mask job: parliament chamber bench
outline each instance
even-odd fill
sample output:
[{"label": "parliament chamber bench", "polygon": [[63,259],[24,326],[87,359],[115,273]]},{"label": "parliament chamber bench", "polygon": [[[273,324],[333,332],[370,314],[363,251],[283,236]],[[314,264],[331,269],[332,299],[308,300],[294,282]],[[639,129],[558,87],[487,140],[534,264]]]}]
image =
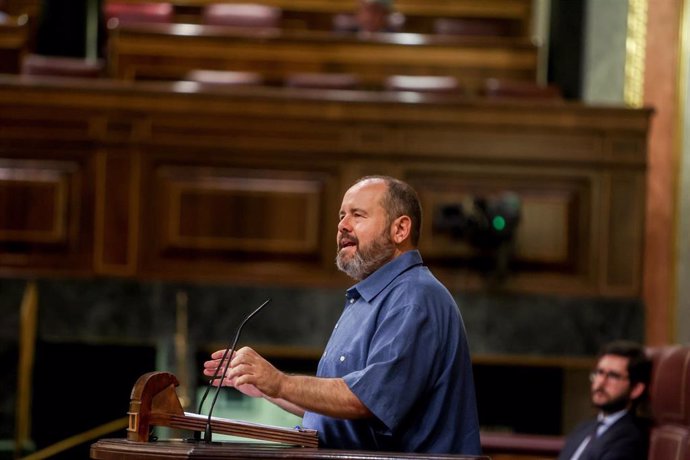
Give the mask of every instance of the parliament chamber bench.
[{"label": "parliament chamber bench", "polygon": [[269,29],[257,29],[191,24],[139,24],[119,26],[110,30],[108,57],[111,77],[128,80],[145,79],[181,80],[188,72],[196,69],[258,72],[268,82],[280,82],[292,73],[340,73],[357,75],[364,87],[381,88],[386,77],[393,75],[434,75],[455,77],[469,92],[477,92],[488,78],[500,78],[535,82],[537,72],[537,48],[527,39],[516,37],[463,37],[400,33],[383,33],[364,36],[353,34],[341,34],[324,31]]},{"label": "parliament chamber bench", "polygon": [[[1,276],[56,275],[99,275],[164,279],[279,283],[300,286],[347,286],[347,280],[332,264],[332,234],[342,193],[355,178],[365,174],[384,173],[407,179],[419,192],[426,215],[420,249],[436,274],[453,289],[481,288],[494,274],[501,275],[501,287],[510,291],[635,298],[641,294],[647,127],[651,110],[599,107],[567,102],[556,104],[533,101],[490,101],[468,97],[361,91],[304,90],[297,88],[210,88],[159,82],[34,78],[5,75],[0,76],[0,272]],[[522,213],[510,247],[479,248],[440,226],[434,216],[462,204],[469,213],[472,203],[506,193],[518,195]],[[499,262],[509,255],[508,269]]]},{"label": "parliament chamber bench", "polygon": [[[405,16],[405,32],[432,33],[435,21],[440,18],[485,21],[489,21],[501,25],[507,33],[514,36],[529,37],[532,23],[532,0],[484,0],[480,2],[472,0],[395,0],[393,9]],[[202,23],[204,9],[210,5],[221,3],[249,3],[265,5],[278,9],[282,12],[281,27],[289,29],[328,30],[332,28],[334,15],[356,11],[358,4],[357,0],[334,1],[330,0],[256,0],[249,2],[242,0],[174,0],[160,3],[168,3],[172,5],[174,22],[187,23]],[[133,0],[109,0],[104,3],[120,3],[143,4],[151,1]]]},{"label": "parliament chamber bench", "polygon": [[27,50],[29,42],[29,31],[28,18],[25,14],[18,16],[8,16],[4,21],[0,19],[0,73],[19,73],[23,57]]}]

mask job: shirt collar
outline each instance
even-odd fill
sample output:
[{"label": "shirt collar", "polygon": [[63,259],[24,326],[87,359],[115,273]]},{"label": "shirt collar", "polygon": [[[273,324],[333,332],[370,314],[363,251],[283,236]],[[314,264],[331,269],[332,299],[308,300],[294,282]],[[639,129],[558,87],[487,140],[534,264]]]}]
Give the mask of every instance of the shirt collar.
[{"label": "shirt collar", "polygon": [[599,413],[598,417],[598,421],[606,428],[613,424],[625,415],[628,411],[626,408],[617,412],[611,414],[605,415],[603,413]]},{"label": "shirt collar", "polygon": [[347,298],[357,298],[361,296],[365,301],[369,302],[384,289],[397,277],[402,273],[413,267],[423,263],[421,255],[418,250],[410,250],[393,259],[378,269],[369,276],[347,290]]}]

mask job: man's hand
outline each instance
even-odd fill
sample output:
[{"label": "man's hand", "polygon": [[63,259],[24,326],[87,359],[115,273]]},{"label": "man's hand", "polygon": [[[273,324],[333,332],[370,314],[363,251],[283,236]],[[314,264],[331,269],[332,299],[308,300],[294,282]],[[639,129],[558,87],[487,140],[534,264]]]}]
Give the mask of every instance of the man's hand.
[{"label": "man's hand", "polygon": [[280,384],[285,375],[274,367],[249,346],[234,352],[231,358],[226,357],[225,361],[221,361],[225,350],[218,350],[211,355],[212,359],[204,363],[204,375],[212,377],[220,367],[217,374],[221,375],[225,366],[230,358],[230,366],[223,380],[218,377],[211,383],[215,386],[232,386],[244,394],[251,397],[262,397],[267,396],[276,397],[280,388]]},{"label": "man's hand", "polygon": [[[232,386],[248,396],[264,398],[295,415],[302,416],[306,410],[337,418],[357,419],[370,417],[373,415],[349,388],[342,378],[324,378],[296,375],[288,375],[278,370],[254,350],[248,347],[244,347],[234,353],[230,360],[230,366],[222,383],[219,378],[213,385]],[[211,377],[219,367],[227,363],[228,358],[220,362],[225,350],[218,350],[211,355],[212,360],[204,362],[204,374]]]},{"label": "man's hand", "polygon": [[282,383],[285,379],[286,375],[277,369],[254,350],[248,347],[243,347],[235,353],[231,360],[230,368],[228,372],[227,377],[235,387],[243,391],[241,388],[248,386],[252,387],[266,396],[274,398],[279,397]]}]

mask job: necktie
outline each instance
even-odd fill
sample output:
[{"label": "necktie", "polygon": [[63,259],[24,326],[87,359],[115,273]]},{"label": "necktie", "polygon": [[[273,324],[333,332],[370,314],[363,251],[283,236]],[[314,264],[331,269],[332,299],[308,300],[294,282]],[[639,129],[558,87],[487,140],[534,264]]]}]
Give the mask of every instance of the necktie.
[{"label": "necktie", "polygon": [[598,436],[598,432],[599,428],[603,425],[603,422],[599,420],[595,425],[590,435],[590,439],[589,444],[591,444]]},{"label": "necktie", "polygon": [[590,432],[588,436],[585,437],[579,447],[576,451],[571,458],[571,460],[576,460],[580,459],[584,452],[591,448],[592,443],[595,441],[598,435],[598,431],[599,427],[603,425],[603,421],[598,421]]}]

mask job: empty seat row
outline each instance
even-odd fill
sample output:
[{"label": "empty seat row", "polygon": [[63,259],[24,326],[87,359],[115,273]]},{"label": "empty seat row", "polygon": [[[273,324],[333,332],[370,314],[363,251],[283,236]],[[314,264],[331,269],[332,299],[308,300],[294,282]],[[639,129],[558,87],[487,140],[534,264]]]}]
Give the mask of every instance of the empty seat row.
[{"label": "empty seat row", "polygon": [[174,9],[172,3],[129,3],[107,2],[104,7],[104,18],[108,27],[112,28],[122,24],[147,23],[170,23],[174,22]]},{"label": "empty seat row", "polygon": [[[21,73],[27,75],[37,75],[88,78],[96,78],[104,76],[105,66],[102,60],[93,61],[79,58],[44,56],[31,54],[24,57]],[[450,76],[408,75],[393,75],[384,79],[382,86],[384,90],[450,94],[464,94],[465,90],[457,78]],[[486,80],[480,94],[490,97],[520,97],[548,99],[559,99],[562,95],[557,87],[550,85],[539,85],[535,83],[491,78]],[[283,83],[285,87],[324,89],[357,89],[361,87],[361,82],[357,75],[346,73],[293,73],[286,76]],[[200,69],[189,72],[183,79],[211,86],[259,86],[266,83],[261,74],[254,72],[210,70]]]},{"label": "empty seat row", "polygon": [[[465,90],[456,77],[447,76],[393,75],[385,78],[383,82],[383,89],[389,91],[408,91],[443,94],[465,94]],[[547,99],[556,100],[561,98],[561,91],[554,85],[541,85],[529,82],[490,78],[486,80],[484,86],[481,90],[481,94],[487,97]],[[355,74],[331,73],[294,73],[285,77],[284,83],[285,87],[300,88],[327,89],[358,89],[362,83]],[[265,82],[258,73],[248,72],[204,70],[191,71],[185,79],[203,84],[232,86],[245,85],[260,85]]]},{"label": "empty seat row", "polygon": [[[249,3],[219,3],[217,4],[210,4],[204,7],[201,19],[201,23],[208,25],[216,25],[246,27],[279,27],[282,13],[279,8],[265,5]],[[118,25],[144,23],[174,23],[174,9],[172,3],[148,3],[106,2],[103,10],[105,21],[110,29]]]},{"label": "empty seat row", "polygon": [[[259,27],[272,28],[281,26],[282,12],[280,8],[267,5],[251,3],[217,3],[203,6],[200,22],[207,25],[216,25],[240,27]],[[147,23],[171,23],[175,21],[173,4],[154,2],[146,3],[106,2],[104,6],[104,16],[109,28],[122,24]],[[448,35],[497,36],[508,36],[514,34],[513,25],[508,21],[498,18],[439,18],[433,21],[433,33]],[[344,12],[333,16],[333,30],[342,32],[359,30],[357,14]],[[389,13],[385,31],[396,32],[404,30],[406,20],[404,15],[398,12]]]}]

